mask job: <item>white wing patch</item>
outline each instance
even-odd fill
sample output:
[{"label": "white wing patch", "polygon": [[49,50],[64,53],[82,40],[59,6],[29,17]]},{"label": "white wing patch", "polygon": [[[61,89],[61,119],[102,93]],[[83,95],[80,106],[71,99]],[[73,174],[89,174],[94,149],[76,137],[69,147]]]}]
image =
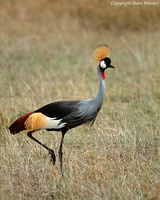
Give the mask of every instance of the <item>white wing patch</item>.
[{"label": "white wing patch", "polygon": [[42,129],[59,129],[64,127],[66,123],[65,122],[63,123],[59,123],[63,120],[62,119],[56,120],[56,118],[50,118],[46,116],[47,120],[47,124],[46,122],[45,126],[42,127]]}]

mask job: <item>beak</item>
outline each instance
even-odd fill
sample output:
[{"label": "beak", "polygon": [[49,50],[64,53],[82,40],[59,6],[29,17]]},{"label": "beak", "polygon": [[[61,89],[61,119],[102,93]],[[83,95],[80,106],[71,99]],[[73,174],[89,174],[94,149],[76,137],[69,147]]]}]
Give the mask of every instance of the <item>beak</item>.
[{"label": "beak", "polygon": [[115,66],[111,65],[110,64],[109,68],[117,68]]}]

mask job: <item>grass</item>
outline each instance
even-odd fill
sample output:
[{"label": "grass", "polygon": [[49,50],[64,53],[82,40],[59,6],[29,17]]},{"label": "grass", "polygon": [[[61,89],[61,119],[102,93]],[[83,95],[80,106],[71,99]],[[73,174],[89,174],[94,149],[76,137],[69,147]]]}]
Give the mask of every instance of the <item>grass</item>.
[{"label": "grass", "polygon": [[[47,18],[43,18],[46,23],[44,27],[42,22],[36,19],[32,23],[26,20],[17,22],[14,18],[4,15],[11,20],[5,24],[0,41],[0,117],[0,154],[1,158],[0,167],[0,193],[1,199],[124,199],[147,199],[158,200],[160,196],[160,125],[160,91],[159,30],[150,32],[145,30],[133,31],[116,29],[113,31],[106,29],[97,30],[90,27],[86,28],[80,26],[77,18],[69,23],[75,26],[70,26],[61,19],[54,21],[56,27],[50,27],[50,21],[47,23]],[[93,127],[82,126],[69,131],[65,136],[64,147],[64,178],[61,177],[59,166],[58,151],[61,135],[55,132],[39,131],[33,135],[55,150],[57,161],[54,168],[50,162],[50,157],[46,151],[27,137],[25,133],[21,133],[14,136],[9,133],[8,126],[21,115],[33,110],[53,101],[71,99],[89,99],[96,96],[98,89],[98,79],[96,68],[92,67],[90,55],[94,47],[105,42],[113,48],[111,55],[112,64],[116,66],[115,70],[111,69],[106,71],[106,92],[103,106]],[[59,22],[63,22],[60,27]]]},{"label": "grass", "polygon": [[[142,30],[142,29],[149,30],[159,30],[160,5],[154,6],[155,5],[150,6],[144,5],[138,6],[134,5],[126,6],[117,6],[113,3],[117,1],[105,0],[82,0],[80,1],[70,0],[70,4],[65,0],[53,1],[55,0],[42,0],[30,2],[30,1],[15,0],[11,0],[5,1],[6,0],[1,0],[0,5],[1,15],[3,18],[2,22],[7,28],[11,29],[13,23],[8,22],[6,25],[6,20],[11,17],[11,19],[20,23],[25,23],[24,30],[28,31],[27,30],[30,25],[34,23],[34,30],[38,27],[36,22],[41,23],[41,28],[45,30],[49,24],[50,31],[54,25],[59,28],[61,24],[74,27],[80,26],[84,28],[88,27],[101,30],[104,28],[115,30],[115,27],[119,29]],[[73,17],[76,21],[76,23],[73,22]],[[152,0],[152,2],[157,2],[156,0]]]}]

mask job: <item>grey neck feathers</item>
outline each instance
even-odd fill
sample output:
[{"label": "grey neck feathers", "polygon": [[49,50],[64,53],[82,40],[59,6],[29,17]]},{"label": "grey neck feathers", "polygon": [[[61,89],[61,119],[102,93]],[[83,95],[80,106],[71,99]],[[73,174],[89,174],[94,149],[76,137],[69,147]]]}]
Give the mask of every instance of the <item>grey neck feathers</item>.
[{"label": "grey neck feathers", "polygon": [[101,105],[102,105],[105,93],[105,82],[102,77],[101,70],[100,66],[98,66],[97,70],[99,78],[99,91],[97,95],[94,99],[95,103],[96,101],[97,106],[101,107]]}]

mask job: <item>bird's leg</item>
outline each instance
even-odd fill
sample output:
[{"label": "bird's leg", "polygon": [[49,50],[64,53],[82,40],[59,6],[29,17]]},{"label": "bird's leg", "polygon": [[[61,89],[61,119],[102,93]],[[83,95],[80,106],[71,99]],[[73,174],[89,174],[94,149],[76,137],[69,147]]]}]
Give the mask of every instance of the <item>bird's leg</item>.
[{"label": "bird's leg", "polygon": [[59,154],[60,166],[62,177],[63,175],[63,165],[62,161],[64,161],[62,159],[63,155],[62,148],[63,144],[64,136],[66,132],[62,132],[62,136],[60,145],[59,150]]},{"label": "bird's leg", "polygon": [[32,133],[35,131],[31,131],[27,133],[28,137],[29,137],[36,142],[42,146],[49,151],[49,153],[51,156],[51,161],[53,164],[54,165],[55,165],[56,159],[56,157],[54,151],[42,143],[32,136]]}]

